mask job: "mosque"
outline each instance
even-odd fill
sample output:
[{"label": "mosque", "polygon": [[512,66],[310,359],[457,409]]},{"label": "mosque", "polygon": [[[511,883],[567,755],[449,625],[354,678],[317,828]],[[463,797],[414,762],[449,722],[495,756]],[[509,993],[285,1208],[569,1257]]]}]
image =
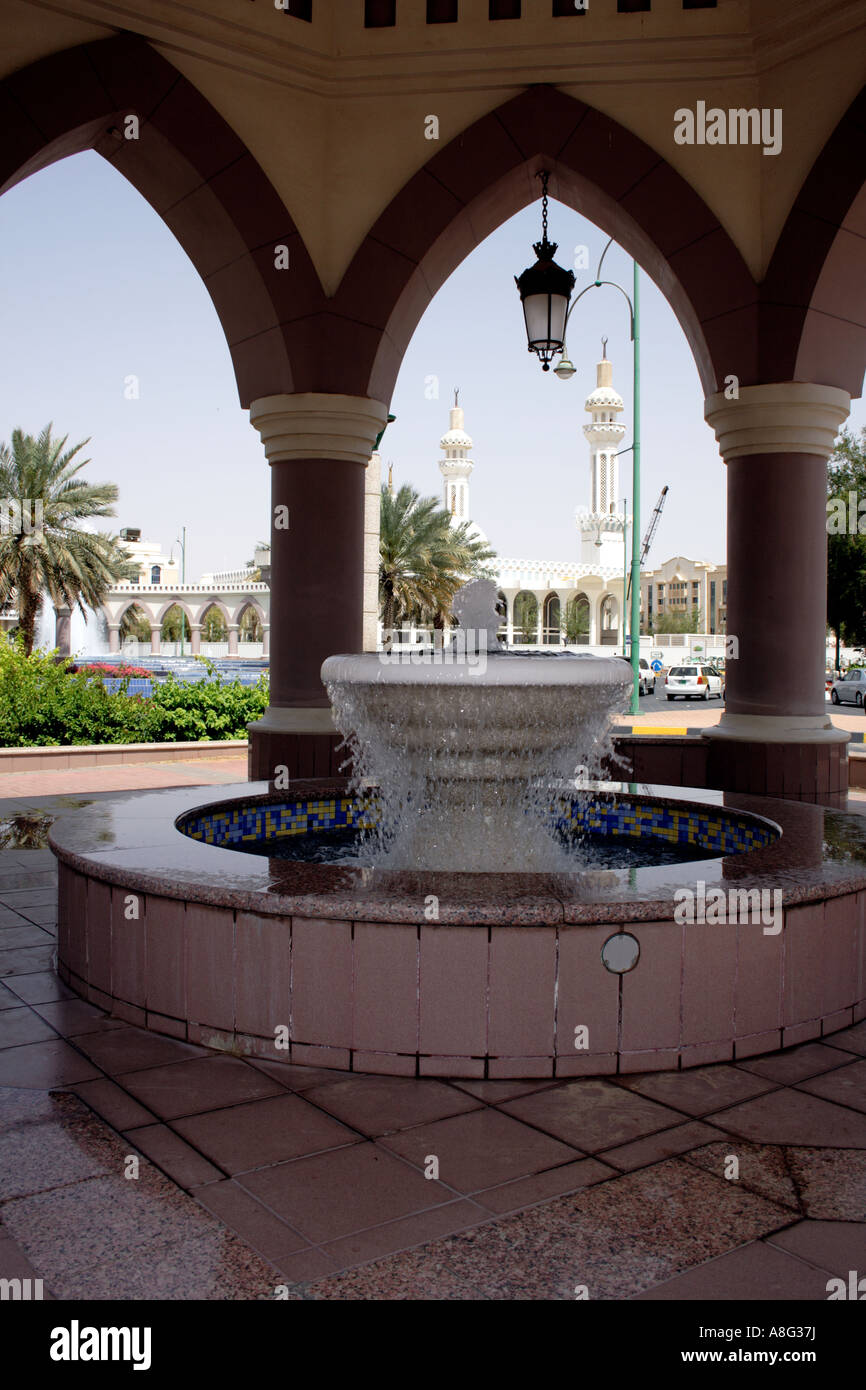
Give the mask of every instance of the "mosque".
[{"label": "mosque", "polygon": [[[575,559],[561,560],[493,557],[489,571],[499,587],[503,613],[503,633],[508,645],[579,646],[598,651],[624,646],[621,619],[624,592],[628,603],[629,518],[620,488],[620,447],[626,432],[623,401],[613,384],[613,369],[603,338],[595,388],[584,402],[590,420],[582,427],[589,451],[587,482],[588,506],[576,509],[575,520],[580,539]],[[40,624],[40,645],[91,654],[122,653],[128,657],[190,655],[268,657],[270,633],[269,547],[258,549],[253,563],[244,569],[204,574],[195,583],[178,582],[178,562],[157,544],[141,540],[138,530],[121,532],[139,571],[137,578],[114,586],[101,609],[84,624],[79,614],[57,613],[57,629],[47,611]],[[679,556],[641,574],[642,629],[663,614],[700,610],[704,633],[641,637],[641,652],[668,664],[687,648],[692,656],[708,653],[726,628],[727,568]],[[473,440],[465,428],[465,413],[456,390],[447,432],[440,438],[442,502],[455,527],[466,523],[473,537],[488,539],[472,515],[470,497]],[[382,637],[378,610],[380,455],[376,450],[367,465],[364,549],[364,650],[376,650]],[[188,645],[166,628],[166,616],[178,610],[185,616]],[[0,627],[13,626],[17,618],[12,609],[0,615]]]},{"label": "mosque", "polygon": [[[591,419],[583,428],[589,448],[589,508],[578,509],[575,518],[581,541],[576,559],[565,561],[495,558],[491,573],[498,583],[505,608],[504,628],[509,644],[560,645],[564,642],[604,647],[620,645],[628,524],[620,491],[618,450],[627,429],[619,418],[624,408],[622,399],[613,386],[611,362],[607,359],[605,338],[597,368],[597,384],[584,405]],[[470,477],[475,464],[470,455],[474,442],[465,429],[464,411],[455,395],[449,429],[440,441],[443,502],[455,526],[470,522],[471,534],[487,539],[472,517],[470,505]]]}]

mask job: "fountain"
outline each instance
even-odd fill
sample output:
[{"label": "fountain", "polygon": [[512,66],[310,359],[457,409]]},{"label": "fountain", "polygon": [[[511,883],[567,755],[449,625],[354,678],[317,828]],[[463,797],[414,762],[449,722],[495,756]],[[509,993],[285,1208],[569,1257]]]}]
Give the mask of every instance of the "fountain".
[{"label": "fountain", "polygon": [[866,1015],[866,820],[808,804],[695,789],[603,783],[607,723],[631,681],[622,658],[500,652],[492,584],[482,580],[457,595],[455,637],[430,651],[330,657],[322,672],[354,763],[352,778],[223,787],[216,798],[192,787],[100,802],[54,824],[49,841],[61,864],[57,971],[75,991],[126,1021],[217,1049],[296,1064],[406,1076],[563,1077],[661,1070],[752,1056],[846,1028]]},{"label": "fountain", "polygon": [[523,655],[503,652],[498,639],[497,586],[490,580],[478,579],[460,589],[452,609],[460,624],[450,645],[441,642],[433,652],[334,656],[324,662],[322,673],[338,727],[351,750],[355,789],[371,784],[378,787],[377,863],[390,868],[465,871],[552,871],[569,867],[551,826],[551,787],[582,770],[599,771],[610,713],[631,687],[631,671],[622,660],[563,654]]}]

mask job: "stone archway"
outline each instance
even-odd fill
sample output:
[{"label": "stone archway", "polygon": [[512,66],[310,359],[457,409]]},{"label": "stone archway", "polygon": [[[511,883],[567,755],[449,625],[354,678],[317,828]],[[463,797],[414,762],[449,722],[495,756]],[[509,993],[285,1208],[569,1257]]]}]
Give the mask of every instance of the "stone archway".
[{"label": "stone archway", "polygon": [[[146,198],[176,237],[198,271],[212,299],[229,346],[242,406],[259,396],[296,390],[290,362],[293,346],[287,324],[293,315],[302,319],[324,305],[324,295],[305,246],[285,205],[237,133],[183,75],[144,39],[133,34],[123,34],[56,53],[14,73],[0,83],[0,193],[57,160],[88,149],[96,150]],[[292,267],[291,292],[275,262],[274,247],[286,245]],[[128,116],[138,118],[138,138],[127,139],[124,133]]]}]

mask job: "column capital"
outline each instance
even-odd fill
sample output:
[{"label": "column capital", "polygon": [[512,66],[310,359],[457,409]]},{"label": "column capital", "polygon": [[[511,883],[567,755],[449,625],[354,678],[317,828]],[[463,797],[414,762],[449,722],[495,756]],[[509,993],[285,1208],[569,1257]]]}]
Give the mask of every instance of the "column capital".
[{"label": "column capital", "polygon": [[376,439],[387,420],[388,406],[371,398],[323,393],[277,394],[257,399],[250,405],[250,420],[261,436],[268,463],[315,458],[346,461],[367,465]]},{"label": "column capital", "polygon": [[809,383],[783,382],[742,387],[737,399],[728,399],[722,391],[705,398],[705,419],[714,430],[724,462],[743,456],[772,453],[804,453],[827,458],[832,454],[836,438],[850,411],[850,394],[839,388]]}]

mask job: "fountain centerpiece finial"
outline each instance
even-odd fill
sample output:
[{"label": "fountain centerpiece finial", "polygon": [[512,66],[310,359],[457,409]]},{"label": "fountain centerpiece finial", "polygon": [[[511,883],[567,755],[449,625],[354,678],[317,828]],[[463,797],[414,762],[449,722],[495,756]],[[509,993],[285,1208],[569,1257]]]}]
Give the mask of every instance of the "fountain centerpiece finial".
[{"label": "fountain centerpiece finial", "polygon": [[458,643],[462,634],[467,650],[490,653],[501,650],[498,634],[502,619],[497,609],[499,594],[497,586],[493,580],[479,578],[469,582],[458,590],[452,602],[452,614],[459,622]]}]

